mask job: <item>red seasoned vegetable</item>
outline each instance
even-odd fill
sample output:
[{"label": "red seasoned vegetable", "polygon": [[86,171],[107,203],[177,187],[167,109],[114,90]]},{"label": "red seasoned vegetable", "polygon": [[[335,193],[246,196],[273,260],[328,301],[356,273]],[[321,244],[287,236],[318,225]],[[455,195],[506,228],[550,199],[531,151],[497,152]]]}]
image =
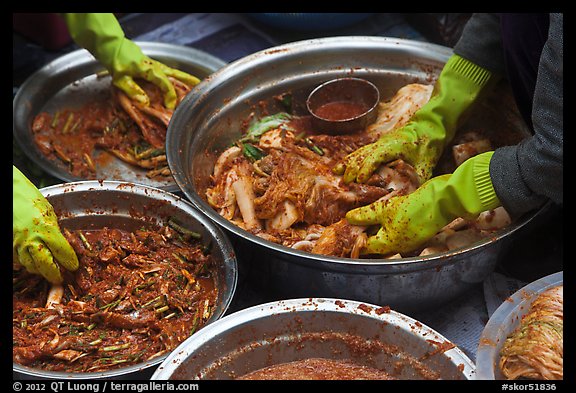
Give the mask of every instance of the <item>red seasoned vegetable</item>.
[{"label": "red seasoned vegetable", "polygon": [[65,231],[66,236],[79,257],[80,267],[75,273],[66,273],[62,297],[58,303],[51,302],[50,308],[46,307],[50,284],[37,275],[31,275],[24,269],[13,270],[13,362],[31,367],[50,371],[81,372],[103,371],[139,363],[164,355],[204,325],[211,315],[217,298],[217,290],[211,255],[205,255],[203,246],[190,231],[177,231],[182,226],[168,225],[158,229],[141,229],[133,231],[106,228],[86,231]]}]

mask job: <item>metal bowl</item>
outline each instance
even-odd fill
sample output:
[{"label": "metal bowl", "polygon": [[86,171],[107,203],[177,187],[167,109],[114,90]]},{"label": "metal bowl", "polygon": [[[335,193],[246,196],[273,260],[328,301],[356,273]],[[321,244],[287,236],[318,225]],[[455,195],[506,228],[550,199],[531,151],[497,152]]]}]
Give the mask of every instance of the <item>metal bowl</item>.
[{"label": "metal bowl", "polygon": [[[241,136],[242,123],[252,111],[257,116],[283,111],[278,100],[271,98],[290,91],[295,112],[306,113],[305,101],[313,88],[328,80],[352,76],[369,80],[378,87],[382,100],[391,98],[400,87],[413,82],[432,83],[452,52],[449,48],[427,43],[381,37],[332,37],[295,42],[255,53],[225,66],[195,88],[176,109],[167,133],[167,159],[176,183],[195,206],[229,233],[239,256],[240,270],[265,292],[277,294],[276,298],[319,297],[342,298],[389,305],[396,310],[407,313],[437,306],[458,296],[481,282],[492,271],[514,232],[531,220],[533,215],[518,221],[504,230],[468,247],[441,254],[395,260],[377,259],[349,259],[317,255],[281,246],[256,236],[236,226],[219,215],[206,201],[205,194],[217,156]],[[520,116],[499,100],[492,112],[481,112],[476,118],[471,114],[472,127],[478,127],[479,122],[489,122],[486,129],[508,136],[502,129],[519,129]],[[494,99],[500,100],[505,94],[497,94]]]},{"label": "metal bowl", "polygon": [[[31,126],[36,115],[42,111],[54,112],[64,107],[76,108],[91,102],[109,91],[111,84],[110,76],[96,76],[105,69],[87,50],[80,49],[57,58],[44,66],[29,77],[21,86],[13,101],[13,136],[22,149],[31,160],[51,175],[66,182],[89,180],[77,177],[69,173],[65,164],[57,160],[52,160],[43,155],[34,142]],[[224,61],[199,50],[183,46],[161,43],[137,42],[145,54],[170,66],[185,71],[202,79],[226,64]],[[172,178],[160,179],[151,179],[146,176],[146,170],[128,164],[111,156],[105,164],[97,167],[96,179],[128,181],[147,185],[173,192],[179,189]]]},{"label": "metal bowl", "polygon": [[[378,105],[380,101],[380,97],[378,89],[375,85],[368,81],[360,78],[353,78],[352,77],[335,79],[324,83],[313,90],[306,101],[307,110],[312,114],[312,123],[315,129],[323,133],[334,134],[344,134],[362,131],[376,120],[378,113]],[[345,117],[328,117],[321,112],[322,108],[332,104],[343,105],[341,104],[352,105],[361,110],[351,112]]]},{"label": "metal bowl", "polygon": [[[423,379],[415,365],[404,361],[404,354],[419,359],[424,367],[439,374],[441,379],[473,379],[475,367],[467,356],[445,338],[425,325],[403,314],[377,306],[354,301],[322,298],[283,300],[256,306],[233,313],[206,327],[184,342],[167,357],[152,376],[152,380],[179,379],[233,379],[267,366],[309,358],[348,359],[358,364],[382,369],[398,379]],[[396,348],[387,348],[389,344]]]},{"label": "metal bowl", "polygon": [[[143,222],[150,224],[163,224],[170,217],[174,217],[187,227],[201,234],[204,243],[209,249],[218,267],[217,274],[218,296],[217,305],[207,323],[212,323],[224,315],[232,300],[236,287],[238,273],[235,253],[228,239],[220,229],[196,210],[185,200],[172,194],[156,188],[124,182],[110,181],[86,181],[52,186],[39,190],[53,206],[59,218],[61,227],[71,229],[95,229],[105,227],[133,230],[141,227]],[[15,379],[101,379],[112,378],[133,379],[148,378],[167,355],[147,362],[103,372],[83,373],[55,372],[36,369],[13,363],[13,374]]]},{"label": "metal bowl", "polygon": [[541,278],[527,285],[520,289],[502,303],[491,316],[480,337],[476,360],[477,370],[476,379],[487,380],[502,380],[506,379],[499,368],[500,352],[506,339],[519,325],[524,315],[528,313],[530,306],[542,292],[553,287],[559,286],[563,284],[563,272],[561,271]]}]

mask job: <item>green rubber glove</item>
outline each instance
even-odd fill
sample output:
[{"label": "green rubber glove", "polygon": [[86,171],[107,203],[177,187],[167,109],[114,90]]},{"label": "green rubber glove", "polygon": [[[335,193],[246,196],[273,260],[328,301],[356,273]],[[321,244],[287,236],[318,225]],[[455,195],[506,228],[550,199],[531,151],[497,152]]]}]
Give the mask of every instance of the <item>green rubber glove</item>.
[{"label": "green rubber glove", "polygon": [[461,117],[476,100],[483,89],[492,78],[492,73],[457,55],[452,55],[445,65],[435,85],[430,100],[416,112],[406,125],[383,135],[379,140],[371,144],[364,146],[346,157],[342,163],[335,167],[335,172],[343,176],[343,180],[347,183],[354,181],[361,183],[366,182],[375,170],[381,165],[400,158],[409,163],[414,167],[422,183],[430,178],[433,170],[446,145],[453,137]]},{"label": "green rubber glove", "polygon": [[78,267],[78,260],[74,251],[60,230],[56,215],[51,205],[40,192],[17,168],[13,166],[13,258],[32,273],[41,275],[54,284],[60,284],[63,280],[59,265],[74,272]]},{"label": "green rubber glove", "polygon": [[472,157],[459,166],[452,174],[441,175],[430,179],[412,193],[402,196],[393,197],[387,200],[349,211],[345,217],[353,225],[382,225],[377,234],[369,238],[363,254],[379,254],[400,253],[413,251],[435,235],[438,231],[457,217],[475,219],[481,212],[497,208],[500,204],[493,187],[489,172],[489,164],[493,151]]},{"label": "green rubber glove", "polygon": [[69,13],[64,15],[70,34],[76,43],[90,52],[110,73],[113,79],[113,84],[124,92],[132,99],[141,104],[148,106],[150,102],[149,98],[142,88],[135,82],[134,78],[142,78],[158,86],[164,94],[164,106],[169,109],[174,109],[177,102],[177,95],[173,85],[167,77],[174,77],[190,86],[194,86],[199,83],[199,79],[184,72],[169,67],[144,55],[139,46],[125,37],[124,33],[115,16],[110,13]]}]

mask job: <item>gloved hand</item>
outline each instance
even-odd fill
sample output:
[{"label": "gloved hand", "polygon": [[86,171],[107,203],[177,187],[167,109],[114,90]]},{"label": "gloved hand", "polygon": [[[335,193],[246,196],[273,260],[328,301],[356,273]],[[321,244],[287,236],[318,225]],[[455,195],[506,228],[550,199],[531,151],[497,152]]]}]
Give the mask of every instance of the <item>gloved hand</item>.
[{"label": "gloved hand", "polygon": [[58,221],[52,206],[40,192],[17,168],[13,166],[13,258],[27,269],[31,273],[40,274],[53,284],[60,284],[63,280],[59,265],[74,272],[78,267],[78,259],[73,249],[60,231]]},{"label": "gloved hand", "polygon": [[353,225],[382,225],[376,235],[369,237],[363,254],[379,254],[400,253],[412,251],[422,245],[447,224],[458,217],[474,220],[481,212],[501,206],[490,179],[489,164],[493,152],[486,152],[469,159],[462,164],[451,174],[442,175],[430,179],[413,192],[407,195],[394,197],[382,202],[375,202],[370,205],[349,211],[345,217]]},{"label": "gloved hand", "polygon": [[457,55],[452,55],[444,67],[435,85],[430,100],[417,111],[406,125],[383,135],[378,141],[363,147],[347,156],[341,164],[335,167],[335,172],[343,176],[343,180],[347,183],[354,181],[364,183],[380,165],[400,158],[409,163],[414,167],[422,183],[430,178],[433,170],[445,146],[453,137],[461,117],[465,112],[476,100],[484,88],[492,78],[492,73]]},{"label": "gloved hand", "polygon": [[112,75],[113,84],[124,92],[132,99],[144,105],[148,106],[150,102],[149,98],[142,88],[135,82],[134,78],[142,78],[158,86],[164,94],[164,106],[169,109],[174,109],[177,102],[177,95],[173,85],[168,77],[174,77],[190,86],[194,86],[199,83],[199,79],[184,72],[169,67],[144,55],[139,46],[125,37],[123,30],[114,15],[110,13],[69,13],[64,15],[70,34],[76,43],[90,52]]}]

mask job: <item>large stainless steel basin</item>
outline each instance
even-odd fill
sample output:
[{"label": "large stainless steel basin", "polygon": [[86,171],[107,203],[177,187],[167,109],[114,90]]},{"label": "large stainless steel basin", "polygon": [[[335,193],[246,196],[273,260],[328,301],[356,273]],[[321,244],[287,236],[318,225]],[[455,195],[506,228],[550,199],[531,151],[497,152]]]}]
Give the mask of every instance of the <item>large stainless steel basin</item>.
[{"label": "large stainless steel basin", "polygon": [[[255,236],[227,221],[208,205],[205,194],[216,159],[220,153],[240,137],[243,120],[251,113],[273,113],[282,110],[274,96],[291,91],[297,111],[305,109],[305,99],[312,89],[327,80],[339,77],[354,76],[367,79],[379,87],[382,99],[390,98],[402,86],[410,82],[433,83],[451,53],[449,48],[421,42],[380,37],[333,37],[292,43],[259,52],[230,64],[211,75],[188,95],[174,113],[167,135],[168,161],[176,183],[197,208],[229,233],[239,256],[240,272],[267,291],[282,297],[299,297],[316,296],[352,299],[390,306],[401,311],[424,310],[455,298],[483,280],[494,268],[500,255],[515,231],[531,220],[532,216],[517,222],[495,235],[464,248],[437,255],[392,260],[378,259],[349,259],[322,256],[287,248]],[[479,107],[469,121],[473,127],[483,126],[495,132],[518,125],[519,118],[514,106],[504,99],[505,95],[498,94]]]}]

